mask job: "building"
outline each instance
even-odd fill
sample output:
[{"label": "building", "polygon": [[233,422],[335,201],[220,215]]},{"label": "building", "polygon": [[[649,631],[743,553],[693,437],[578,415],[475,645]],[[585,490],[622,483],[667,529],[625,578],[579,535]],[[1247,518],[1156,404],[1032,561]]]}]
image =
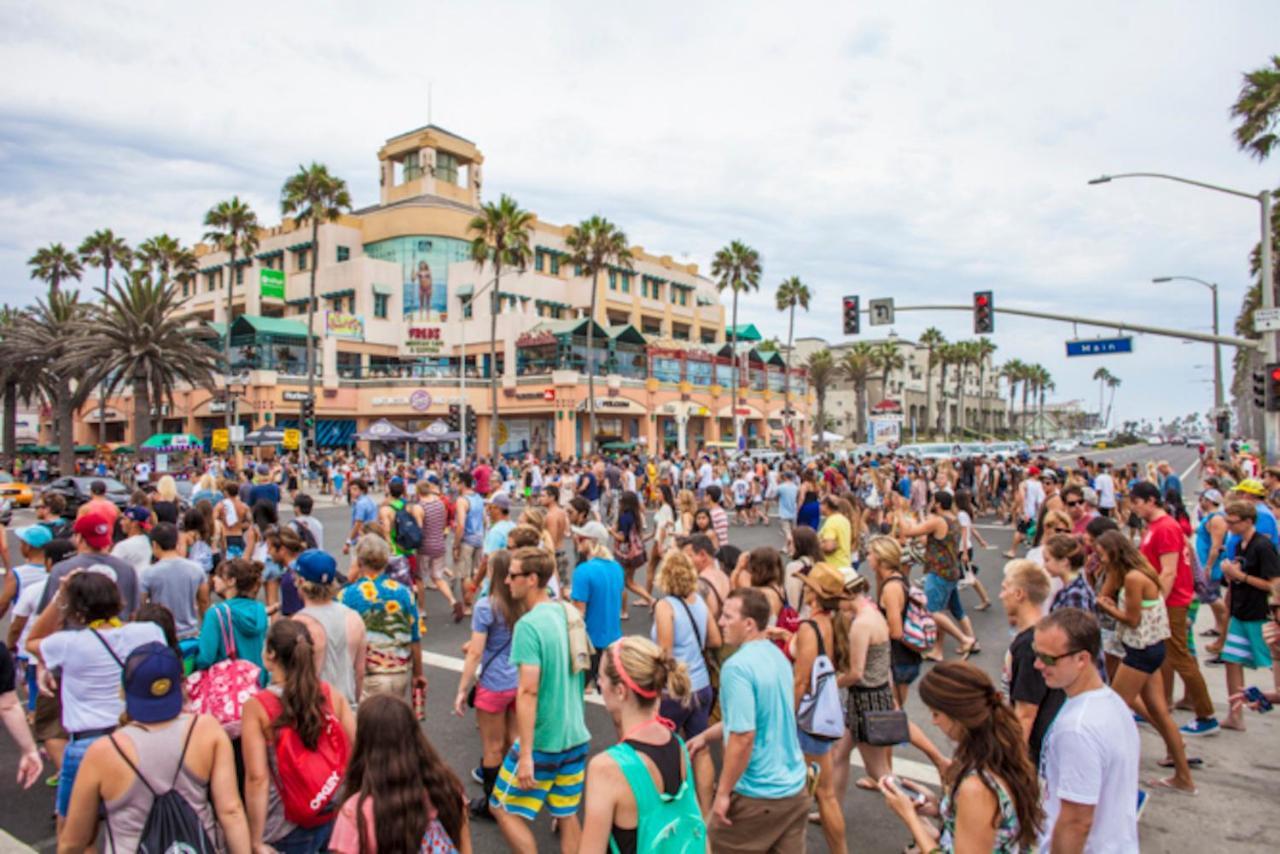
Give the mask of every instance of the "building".
[{"label": "building", "polygon": [[[726,344],[725,313],[714,284],[694,265],[632,247],[633,269],[612,268],[598,275],[595,316],[588,319],[593,283],[567,261],[566,226],[534,220],[529,268],[504,270],[495,288],[493,268],[471,261],[469,223],[480,210],[484,157],[472,142],[430,124],[392,138],[379,150],[380,202],[320,226],[313,244],[310,223],[288,221],[259,231],[257,250],[231,267],[228,253],[198,245],[199,273],[184,289],[184,311],[232,345],[228,382],[215,389],[184,389],[163,416],[164,430],[208,437],[227,422],[228,404],[244,427],[296,426],[306,391],[307,314],[311,273],[316,273],[314,347],[317,378],[317,443],[323,447],[347,446],[357,432],[382,419],[410,432],[422,429],[465,404],[476,431],[475,446],[487,452],[495,429],[503,452],[581,453],[588,441],[587,373],[595,375],[596,445],[691,448],[732,439],[735,412],[752,445],[782,442],[786,371],[780,356],[751,349],[761,337],[751,326],[740,334],[741,384],[737,401],[730,392],[733,359]],[[113,435],[121,434],[133,408],[123,399],[85,404],[75,438],[88,442],[100,408]],[[790,372],[795,436],[807,436],[808,392],[803,368]],[[499,383],[497,418],[490,397],[490,377]],[[594,346],[588,359],[587,332],[590,326]]]},{"label": "building", "polygon": [[[822,338],[805,337],[795,339],[793,364],[803,364],[814,352],[829,348],[838,367],[843,354],[857,343],[865,343],[874,348],[888,344],[895,345],[903,361],[902,367],[889,372],[887,379],[877,374],[868,381],[866,402],[869,412],[879,417],[896,414],[902,417],[901,441],[907,442],[928,432],[952,433],[962,427],[971,434],[991,435],[1006,430],[1008,422],[1007,402],[999,396],[999,373],[989,356],[985,359],[980,373],[972,364],[965,369],[963,380],[963,421],[960,420],[960,399],[957,393],[957,368],[949,365],[944,386],[941,367],[936,362],[931,372],[928,367],[928,350],[917,343],[891,334],[884,339],[860,339],[832,345]],[[835,381],[827,392],[825,410],[834,431],[856,440],[858,421],[856,391],[853,383],[837,369]],[[926,382],[932,385],[931,399]]]}]

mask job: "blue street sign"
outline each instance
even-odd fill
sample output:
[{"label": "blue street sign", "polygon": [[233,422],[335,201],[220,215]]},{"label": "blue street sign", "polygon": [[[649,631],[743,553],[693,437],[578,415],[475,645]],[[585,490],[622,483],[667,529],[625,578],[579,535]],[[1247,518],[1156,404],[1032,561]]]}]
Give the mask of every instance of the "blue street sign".
[{"label": "blue street sign", "polygon": [[1127,337],[1070,340],[1066,342],[1066,355],[1070,357],[1129,353],[1133,353],[1133,338]]}]

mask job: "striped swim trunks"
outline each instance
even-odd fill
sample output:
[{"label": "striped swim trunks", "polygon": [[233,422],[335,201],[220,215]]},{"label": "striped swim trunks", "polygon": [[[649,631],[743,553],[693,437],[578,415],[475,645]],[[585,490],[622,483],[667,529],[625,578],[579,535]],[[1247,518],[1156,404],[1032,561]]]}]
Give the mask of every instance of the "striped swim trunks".
[{"label": "striped swim trunks", "polygon": [[1227,634],[1221,654],[1224,661],[1252,668],[1271,668],[1272,660],[1269,648],[1263,637],[1262,629],[1267,621],[1243,621],[1231,616],[1228,626]]},{"label": "striped swim trunks", "polygon": [[562,752],[533,751],[535,784],[531,789],[521,789],[517,781],[517,773],[520,750],[518,740],[505,757],[489,801],[490,809],[501,809],[530,821],[536,817],[545,802],[552,817],[561,818],[572,816],[578,811],[584,786],[585,766],[590,743],[585,743]]}]

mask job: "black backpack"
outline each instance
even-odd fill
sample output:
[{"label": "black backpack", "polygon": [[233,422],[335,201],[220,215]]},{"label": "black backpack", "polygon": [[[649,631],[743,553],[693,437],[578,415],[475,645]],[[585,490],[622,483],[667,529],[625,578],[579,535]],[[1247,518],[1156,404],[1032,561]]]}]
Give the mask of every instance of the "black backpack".
[{"label": "black backpack", "polygon": [[[112,735],[108,736],[113,746],[153,796],[153,802],[139,837],[137,851],[141,854],[164,854],[171,851],[191,852],[195,854],[214,854],[217,849],[195,810],[174,786],[183,766],[183,761],[198,718],[193,718],[178,759],[173,779],[168,791],[159,795],[121,748]],[[114,839],[110,839],[112,851],[116,849]],[[110,837],[110,822],[108,821],[108,833]]]},{"label": "black backpack", "polygon": [[404,552],[416,552],[421,545],[423,540],[421,529],[413,515],[409,512],[407,504],[402,501],[400,507],[396,510],[393,523],[394,539],[395,544]]},{"label": "black backpack", "polygon": [[295,519],[291,520],[290,524],[293,529],[299,536],[307,550],[318,548],[318,544],[314,535],[309,526]]}]

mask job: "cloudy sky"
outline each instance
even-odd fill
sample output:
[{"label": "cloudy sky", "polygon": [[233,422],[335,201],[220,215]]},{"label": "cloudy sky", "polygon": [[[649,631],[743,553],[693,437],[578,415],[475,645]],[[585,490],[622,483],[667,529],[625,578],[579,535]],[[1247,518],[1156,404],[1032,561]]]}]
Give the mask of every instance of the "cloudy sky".
[{"label": "cloudy sky", "polygon": [[[740,318],[785,336],[785,325],[772,306],[776,283],[798,274],[816,294],[811,311],[797,319],[797,334],[839,339],[839,298],[846,293],[895,298],[899,304],[967,303],[974,289],[993,289],[998,304],[1209,331],[1209,294],[1195,284],[1152,285],[1151,276],[1182,273],[1222,284],[1224,329],[1232,323],[1247,281],[1247,253],[1258,237],[1258,207],[1244,200],[1158,181],[1128,180],[1090,188],[1087,179],[1106,172],[1166,171],[1252,191],[1280,184],[1280,156],[1261,166],[1235,149],[1228,112],[1244,71],[1260,66],[1279,48],[1280,6],[1273,2],[1074,4],[877,2],[604,4],[588,2],[236,3],[0,2],[6,24],[0,36],[0,300],[22,305],[40,293],[25,264],[34,249],[55,240],[75,246],[89,231],[107,226],[134,242],[163,230],[193,242],[208,207],[235,192],[251,201],[264,221],[277,221],[280,184],[302,161],[319,160],[347,179],[358,206],[377,201],[376,149],[389,136],[426,123],[430,84],[433,122],[475,141],[486,154],[486,193],[508,192],[549,222],[573,222],[598,211],[619,223],[639,246],[706,265],[717,247],[739,238],[760,250],[765,270],[762,291],[741,301]],[[1123,380],[1116,403],[1121,419],[1202,412],[1211,402],[1211,347],[1142,336],[1130,356],[1066,360],[1069,325],[997,318],[997,357],[1041,362],[1054,375],[1058,398],[1098,401],[1091,373],[1103,364]],[[900,314],[895,333],[908,338],[933,324],[953,339],[972,336],[967,313]]]}]

